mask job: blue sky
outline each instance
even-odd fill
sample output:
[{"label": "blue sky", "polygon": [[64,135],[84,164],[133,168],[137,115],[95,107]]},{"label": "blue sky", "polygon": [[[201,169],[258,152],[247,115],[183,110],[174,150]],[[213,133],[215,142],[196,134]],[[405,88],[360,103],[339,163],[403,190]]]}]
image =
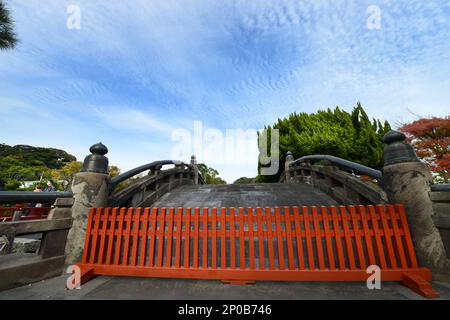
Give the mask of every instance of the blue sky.
[{"label": "blue sky", "polygon": [[[9,144],[24,144],[62,148],[83,160],[91,144],[101,141],[109,147],[109,161],[124,170],[155,160],[170,158],[174,143],[170,136],[177,127],[193,131],[194,121],[202,121],[205,128],[213,128],[225,133],[226,129],[259,129],[292,112],[312,112],[337,105],[349,111],[360,100],[370,116],[388,120],[394,126],[414,119],[418,116],[450,115],[450,1],[399,0],[393,1],[279,1],[175,1],[165,0],[143,1],[117,1],[7,0],[21,42],[15,51],[0,51],[0,123],[2,130],[2,142]],[[234,165],[211,163],[229,183],[239,176],[256,176],[256,157],[253,163]],[[78,5],[81,11],[81,30],[67,29],[68,5]],[[381,15],[381,28],[367,29],[367,8],[371,5],[379,6]]]}]

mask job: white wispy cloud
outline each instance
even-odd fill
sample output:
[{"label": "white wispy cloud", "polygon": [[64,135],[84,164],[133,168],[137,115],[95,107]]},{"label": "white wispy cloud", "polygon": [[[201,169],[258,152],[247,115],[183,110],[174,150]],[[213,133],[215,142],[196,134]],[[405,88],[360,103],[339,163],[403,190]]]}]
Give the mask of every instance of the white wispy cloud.
[{"label": "white wispy cloud", "polygon": [[94,111],[98,117],[109,125],[122,130],[130,130],[153,133],[155,132],[170,133],[176,128],[169,124],[171,121],[158,119],[156,117],[152,117],[148,112],[146,113],[138,110],[127,108],[96,108]]},{"label": "white wispy cloud", "polygon": [[[0,110],[5,142],[36,143],[64,146],[83,157],[90,144],[103,140],[110,145],[112,163],[116,157],[127,168],[148,158],[167,157],[170,152],[170,132],[177,128],[189,128],[194,120],[202,120],[206,126],[222,130],[235,128],[257,129],[295,111],[314,112],[319,108],[340,106],[348,110],[360,100],[370,116],[388,120],[393,124],[414,120],[413,113],[424,115],[448,115],[450,96],[450,3],[446,1],[401,0],[397,1],[373,0],[356,1],[307,0],[254,1],[136,0],[130,1],[46,0],[8,0],[20,41],[17,50],[0,52]],[[78,4],[81,10],[81,30],[67,30],[67,5]],[[369,5],[378,5],[381,11],[381,30],[370,30],[365,26],[368,16],[366,10]],[[257,174],[255,168],[235,166],[235,172],[249,171],[248,175]],[[131,145],[138,146],[138,154],[132,159],[125,155],[133,151]],[[232,176],[233,169],[223,167],[227,176]],[[49,136],[46,131],[58,132]]]}]

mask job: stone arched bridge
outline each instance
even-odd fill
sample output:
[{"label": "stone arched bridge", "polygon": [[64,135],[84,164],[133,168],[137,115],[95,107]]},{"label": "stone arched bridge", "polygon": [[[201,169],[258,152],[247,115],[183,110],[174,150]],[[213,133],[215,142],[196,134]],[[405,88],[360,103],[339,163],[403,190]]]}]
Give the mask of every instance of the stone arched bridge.
[{"label": "stone arched bridge", "polygon": [[[289,152],[286,158],[285,169],[279,183],[238,185],[206,185],[198,169],[195,156],[189,163],[171,160],[156,161],[139,167],[112,178],[108,174],[107,148],[101,144],[91,146],[91,155],[86,157],[82,171],[75,176],[70,194],[23,194],[0,193],[0,202],[16,202],[22,200],[40,202],[58,197],[54,208],[47,221],[35,222],[0,224],[0,234],[18,235],[42,231],[43,235],[40,253],[37,257],[0,257],[0,290],[54,276],[61,273],[63,266],[80,260],[83,251],[88,212],[91,207],[171,207],[178,208],[213,207],[217,208],[307,206],[372,205],[392,203],[402,203],[406,208],[414,246],[420,264],[429,268],[436,280],[449,280],[450,228],[450,186],[435,186],[431,184],[431,177],[428,167],[420,162],[402,134],[392,131],[385,136],[384,168],[380,171],[328,155],[312,155],[295,160]],[[17,276],[11,277],[13,271]]]}]

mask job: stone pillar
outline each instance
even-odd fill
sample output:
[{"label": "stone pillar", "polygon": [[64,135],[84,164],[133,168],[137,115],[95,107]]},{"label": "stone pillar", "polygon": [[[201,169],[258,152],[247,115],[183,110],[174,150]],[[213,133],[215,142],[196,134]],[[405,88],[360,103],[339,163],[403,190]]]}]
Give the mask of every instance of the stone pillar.
[{"label": "stone pillar", "polygon": [[286,155],[285,166],[286,183],[294,182],[294,171],[290,166],[290,165],[294,160],[293,154],[289,151],[288,151]]},{"label": "stone pillar", "polygon": [[177,163],[176,162],[175,167],[177,174],[178,175],[174,178],[178,178],[178,185],[181,185],[183,179],[184,169],[184,164],[182,163]]},{"label": "stone pillar", "polygon": [[198,169],[196,157],[197,156],[193,155],[191,157],[191,161],[190,163],[194,172],[194,184],[196,184],[197,186],[199,178]]},{"label": "stone pillar", "polygon": [[155,175],[159,175],[161,173],[162,165],[156,165],[153,169],[153,174]]},{"label": "stone pillar", "polygon": [[430,269],[433,273],[434,279],[450,278],[450,270],[441,236],[432,219],[433,211],[432,202],[429,195],[430,191],[430,186],[432,179],[429,167],[425,164],[419,161],[411,145],[405,141],[406,137],[403,133],[395,131],[390,131],[383,138],[385,145],[384,151],[383,184],[390,203],[400,203],[404,205],[407,215],[413,241],[419,265]]},{"label": "stone pillar", "polygon": [[111,178],[108,173],[108,158],[104,156],[108,151],[107,147],[100,143],[91,146],[90,150],[92,154],[87,156],[84,161],[81,171],[75,175],[72,184],[72,190],[75,200],[72,209],[73,225],[69,232],[66,247],[66,264],[71,264],[75,262],[80,262],[84,245],[88,216],[90,208],[94,207],[106,207],[108,204],[108,197],[110,192]]}]

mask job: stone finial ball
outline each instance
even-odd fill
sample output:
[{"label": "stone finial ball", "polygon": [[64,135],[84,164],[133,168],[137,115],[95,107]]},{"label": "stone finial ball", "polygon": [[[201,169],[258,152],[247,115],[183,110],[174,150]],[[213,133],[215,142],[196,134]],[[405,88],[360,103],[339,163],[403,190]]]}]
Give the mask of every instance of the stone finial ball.
[{"label": "stone finial ball", "polygon": [[406,140],[406,136],[404,133],[397,131],[392,130],[390,131],[384,135],[383,140],[384,143],[387,144],[391,144],[395,142],[401,142]]},{"label": "stone finial ball", "polygon": [[108,148],[100,142],[96,144],[95,144],[89,148],[91,149],[89,149],[92,154],[103,155],[104,155],[108,153]]},{"label": "stone finial ball", "polygon": [[286,155],[286,161],[293,161],[294,159],[292,152],[288,151]]}]

